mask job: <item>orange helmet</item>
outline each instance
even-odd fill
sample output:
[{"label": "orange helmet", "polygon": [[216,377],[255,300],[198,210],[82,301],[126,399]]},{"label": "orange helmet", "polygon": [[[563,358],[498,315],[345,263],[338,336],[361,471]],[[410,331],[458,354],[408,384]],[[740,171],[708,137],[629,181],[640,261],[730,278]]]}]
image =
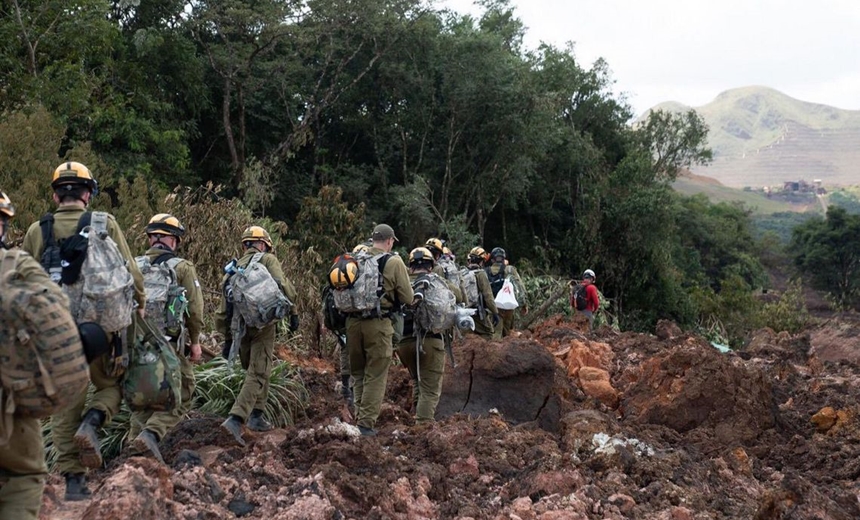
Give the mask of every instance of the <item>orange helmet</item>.
[{"label": "orange helmet", "polygon": [[166,235],[181,238],[185,233],[185,228],[177,218],[169,214],[161,213],[152,217],[145,228],[145,234],[149,235],[154,234]]},{"label": "orange helmet", "polygon": [[480,246],[476,246],[470,250],[469,255],[469,259],[475,263],[486,262],[490,257],[489,253]]},{"label": "orange helmet", "polygon": [[328,281],[331,287],[335,289],[346,289],[352,287],[358,277],[359,271],[358,263],[352,255],[348,254],[344,254],[335,258],[334,262],[329,271],[328,276]]},{"label": "orange helmet", "polygon": [[67,189],[72,189],[79,186],[86,186],[94,195],[98,193],[98,184],[87,167],[81,163],[72,161],[66,161],[61,164],[54,170],[52,178],[51,186],[54,190]]},{"label": "orange helmet", "polygon": [[438,238],[433,237],[426,241],[425,246],[434,256],[438,256],[443,254],[443,250],[444,246],[443,242]]}]

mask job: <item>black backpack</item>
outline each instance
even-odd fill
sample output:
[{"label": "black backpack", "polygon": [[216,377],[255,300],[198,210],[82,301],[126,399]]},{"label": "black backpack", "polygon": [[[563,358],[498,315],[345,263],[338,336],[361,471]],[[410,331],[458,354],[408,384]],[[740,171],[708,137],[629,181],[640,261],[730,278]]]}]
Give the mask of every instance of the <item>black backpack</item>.
[{"label": "black backpack", "polygon": [[582,284],[578,284],[574,287],[573,292],[572,301],[576,310],[581,311],[586,310],[587,306],[587,295],[586,286]]},{"label": "black backpack", "polygon": [[493,296],[495,297],[501,289],[504,283],[506,276],[506,266],[502,265],[498,273],[494,275],[491,272],[491,265],[485,268],[490,284]]},{"label": "black backpack", "polygon": [[347,315],[338,310],[335,305],[334,290],[330,284],[325,284],[322,289],[322,307],[325,327],[332,332],[339,335],[345,335],[346,331],[346,325]]},{"label": "black backpack", "polygon": [[87,239],[79,234],[83,229],[91,224],[92,212],[86,212],[80,216],[75,234],[63,240],[57,241],[53,233],[54,214],[50,213],[44,215],[39,221],[41,230],[43,245],[43,251],[40,260],[42,266],[56,284],[70,285],[76,282],[79,276],[81,268],[87,252]]}]

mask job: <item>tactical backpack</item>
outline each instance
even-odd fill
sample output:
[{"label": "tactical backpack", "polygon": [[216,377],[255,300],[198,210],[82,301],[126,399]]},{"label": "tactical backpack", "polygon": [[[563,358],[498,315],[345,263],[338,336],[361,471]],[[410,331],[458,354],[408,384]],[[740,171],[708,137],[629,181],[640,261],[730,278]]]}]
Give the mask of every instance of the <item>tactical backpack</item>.
[{"label": "tactical backpack", "polygon": [[434,273],[430,273],[419,276],[412,284],[413,289],[416,294],[424,295],[414,310],[413,317],[415,329],[427,333],[439,334],[453,327],[457,320],[457,308],[455,296],[443,279]]},{"label": "tactical backpack", "polygon": [[239,268],[237,273],[230,279],[230,290],[235,313],[237,310],[247,327],[262,328],[280,320],[289,314],[293,304],[283,293],[280,287],[266,267],[260,261],[265,253],[259,252],[253,255],[248,265],[243,268]]},{"label": "tactical backpack", "polygon": [[180,362],[175,351],[160,333],[156,331],[148,321],[137,319],[135,335],[129,350],[129,363],[122,384],[122,394],[130,409],[134,411],[170,411],[182,403]]},{"label": "tactical backpack", "polygon": [[459,270],[460,287],[462,292],[466,307],[475,308],[479,305],[479,293],[477,285],[477,277],[473,271],[465,267],[464,267]]},{"label": "tactical backpack", "polygon": [[322,288],[322,308],[324,320],[324,325],[329,331],[340,335],[345,334],[346,328],[346,322],[347,316],[336,308],[335,303],[335,290],[328,284]]},{"label": "tactical backpack", "polygon": [[587,295],[586,286],[582,284],[578,284],[574,287],[571,300],[574,306],[577,311],[583,311],[587,309]]},{"label": "tactical backpack", "polygon": [[154,326],[165,335],[180,342],[180,352],[184,338],[185,326],[185,319],[188,312],[188,302],[185,287],[178,282],[176,267],[183,260],[166,251],[151,262],[147,255],[137,257],[136,262],[143,276],[146,296],[146,318],[151,321]]},{"label": "tactical backpack", "polygon": [[489,280],[493,296],[495,297],[501,289],[504,283],[506,276],[507,266],[501,265],[498,273],[494,274],[491,271],[492,266],[485,267],[486,272]]},{"label": "tactical backpack", "polygon": [[61,282],[69,297],[72,315],[77,323],[92,322],[97,323],[108,333],[121,331],[131,325],[135,307],[134,296],[133,278],[117,245],[108,233],[108,214],[103,212],[84,213],[78,227],[79,233],[64,240],[60,248],[62,263]]},{"label": "tactical backpack", "polygon": [[440,257],[440,259],[436,262],[442,269],[444,273],[444,277],[456,287],[461,286],[460,273],[455,263],[451,258],[445,257]]},{"label": "tactical backpack", "polygon": [[[383,270],[392,253],[382,253],[375,255],[371,255],[365,252],[360,252],[354,255],[349,255],[350,261],[357,265],[357,272],[352,283],[342,287],[334,286],[334,304],[336,309],[345,314],[358,315],[362,317],[378,317],[382,315],[381,306],[381,301],[383,293]],[[329,276],[330,281],[334,275],[340,275],[332,270],[345,270],[349,266],[336,259]]]},{"label": "tactical backpack", "polygon": [[90,378],[88,366],[76,324],[69,311],[66,297],[39,284],[25,281],[19,277],[16,268],[18,260],[27,254],[21,251],[0,251],[0,381],[2,385],[2,397],[0,403],[6,411],[13,411],[15,416],[23,417],[42,418],[67,408],[86,390]]}]

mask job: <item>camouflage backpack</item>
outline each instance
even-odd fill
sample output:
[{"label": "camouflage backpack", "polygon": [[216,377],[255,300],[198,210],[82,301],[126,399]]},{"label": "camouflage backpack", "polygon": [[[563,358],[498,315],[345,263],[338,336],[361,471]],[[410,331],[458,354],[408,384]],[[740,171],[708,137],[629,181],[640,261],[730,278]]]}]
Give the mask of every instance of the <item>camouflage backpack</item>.
[{"label": "camouflage backpack", "polygon": [[129,349],[129,364],[122,383],[122,394],[130,409],[134,411],[170,411],[181,403],[181,381],[180,362],[175,351],[160,333],[156,331],[148,321],[137,319],[135,323],[135,337]]},{"label": "camouflage backpack", "polygon": [[437,263],[442,269],[444,273],[444,277],[456,287],[461,285],[460,274],[454,260],[446,256],[441,256]]},{"label": "camouflage backpack", "polygon": [[89,382],[89,370],[76,325],[69,311],[65,296],[52,292],[40,284],[25,281],[18,277],[16,269],[19,258],[26,256],[25,252],[0,250],[0,380],[2,384],[2,405],[9,411],[9,399],[13,403],[15,416],[39,418],[46,417],[70,406],[85,390]]},{"label": "camouflage backpack", "polygon": [[[343,313],[368,317],[381,315],[381,300],[383,293],[383,270],[392,253],[382,253],[375,255],[371,255],[365,252],[359,252],[349,259],[357,264],[357,272],[352,283],[342,287],[334,286],[334,304],[337,310]],[[337,261],[332,269],[338,268]]]},{"label": "camouflage backpack", "polygon": [[466,307],[471,308],[476,308],[479,304],[479,293],[477,285],[477,279],[475,273],[471,270],[465,267],[460,269],[459,275],[461,292],[462,292]]},{"label": "camouflage backpack", "polygon": [[176,267],[183,260],[166,251],[152,262],[147,255],[137,257],[136,262],[143,276],[146,296],[146,319],[151,321],[155,328],[170,338],[179,342],[181,352],[184,345],[185,319],[188,312],[188,303],[185,287],[178,283]]},{"label": "camouflage backpack", "polygon": [[248,265],[241,269],[231,278],[230,287],[234,308],[248,327],[261,328],[280,320],[289,314],[293,304],[283,293],[267,268],[260,261],[264,254],[260,252],[253,255]]},{"label": "camouflage backpack", "polygon": [[412,284],[415,293],[423,295],[423,299],[416,307],[413,314],[415,328],[423,332],[438,334],[452,328],[457,320],[456,307],[456,299],[454,294],[443,279],[434,273],[428,273],[417,278]]},{"label": "camouflage backpack", "polygon": [[[92,212],[90,223],[81,230],[79,236],[85,240],[85,257],[75,282],[64,286],[70,300],[72,315],[77,323],[92,322],[97,323],[108,333],[124,330],[132,323],[132,315],[135,309],[133,279],[116,244],[108,234],[108,213]],[[63,243],[63,255],[66,255],[66,250],[74,247],[75,240],[71,237]]]}]

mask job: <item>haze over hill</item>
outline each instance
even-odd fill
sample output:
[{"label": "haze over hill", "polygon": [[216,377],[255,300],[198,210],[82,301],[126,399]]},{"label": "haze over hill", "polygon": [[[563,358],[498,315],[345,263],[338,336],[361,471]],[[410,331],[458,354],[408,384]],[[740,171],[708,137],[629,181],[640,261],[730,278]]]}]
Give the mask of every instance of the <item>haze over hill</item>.
[{"label": "haze over hill", "polygon": [[[800,101],[771,88],[753,86],[728,90],[719,95],[709,104],[694,108],[705,120],[710,128],[708,143],[714,152],[714,161],[707,167],[698,166],[693,168],[694,173],[715,178],[725,185],[736,187],[782,185],[784,181],[821,179],[825,185],[860,185],[860,111],[843,110],[825,105]],[[692,108],[677,102],[666,102],[651,108],[673,111],[685,111]]]}]

